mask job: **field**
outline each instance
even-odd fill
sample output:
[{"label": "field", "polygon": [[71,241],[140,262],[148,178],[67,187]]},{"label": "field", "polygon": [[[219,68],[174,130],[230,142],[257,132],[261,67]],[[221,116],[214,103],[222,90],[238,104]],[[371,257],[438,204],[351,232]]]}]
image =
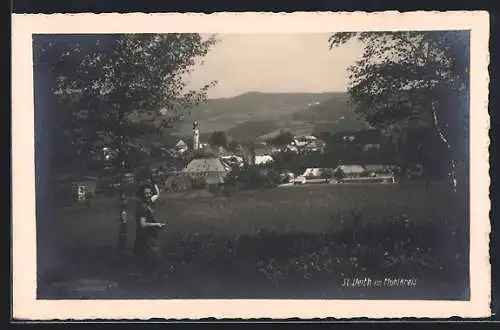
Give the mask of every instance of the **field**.
[{"label": "field", "polygon": [[[156,217],[169,225],[163,234],[165,258],[160,277],[150,278],[136,269],[132,257],[118,257],[116,250],[118,235],[118,205],[115,199],[95,200],[89,209],[79,206],[61,208],[53,220],[51,244],[40,243],[39,248],[58,254],[39,258],[39,298],[54,298],[59,297],[181,298],[363,298],[468,299],[468,205],[466,192],[451,194],[443,183],[432,185],[429,190],[419,183],[392,185],[323,185],[283,187],[257,191],[241,192],[228,197],[211,197],[164,194],[157,207]],[[341,288],[343,279],[353,277],[374,279],[397,278],[415,278],[416,287],[366,288]],[[96,293],[69,292],[53,285],[81,278],[106,279],[118,283],[116,288]],[[128,243],[133,244],[135,227],[131,206]]]},{"label": "field", "polygon": [[214,131],[225,131],[229,136],[238,141],[253,140],[263,135],[283,129],[288,129],[299,135],[309,135],[314,131],[335,133],[339,131],[362,129],[366,128],[366,122],[357,119],[353,109],[348,102],[348,95],[344,92],[320,93],[267,93],[251,92],[229,98],[217,99],[210,99],[206,102],[190,110],[184,119],[175,129],[178,134],[188,136],[192,135],[192,123],[195,119],[199,123],[201,133],[210,134]]}]

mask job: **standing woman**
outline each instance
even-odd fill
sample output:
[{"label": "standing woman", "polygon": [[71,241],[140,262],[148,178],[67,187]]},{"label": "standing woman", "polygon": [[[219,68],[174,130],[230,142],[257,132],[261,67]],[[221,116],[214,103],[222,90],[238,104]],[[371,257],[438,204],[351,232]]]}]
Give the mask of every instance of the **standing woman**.
[{"label": "standing woman", "polygon": [[[150,189],[151,193],[149,200],[149,207],[154,209],[154,204],[159,197],[159,187],[155,184],[153,176],[150,172],[146,173],[143,172],[139,187],[136,192],[136,196],[138,200],[138,205],[142,205],[141,204],[144,198],[144,191],[146,188]],[[136,239],[134,245],[134,254],[138,255],[138,244],[139,240],[137,239],[140,234],[140,228],[141,227],[137,226],[136,231]]]},{"label": "standing woman", "polygon": [[149,188],[152,190],[152,194],[151,201],[154,203],[158,199],[160,194],[160,190],[153,175],[150,171],[147,175],[145,180],[142,180],[141,184],[138,190],[138,198],[144,188]]},{"label": "standing woman", "polygon": [[147,271],[154,271],[161,258],[161,252],[160,229],[164,227],[166,224],[155,221],[152,197],[154,196],[153,190],[149,187],[144,187],[141,193],[136,212],[136,226],[137,226],[135,247],[137,256]]}]

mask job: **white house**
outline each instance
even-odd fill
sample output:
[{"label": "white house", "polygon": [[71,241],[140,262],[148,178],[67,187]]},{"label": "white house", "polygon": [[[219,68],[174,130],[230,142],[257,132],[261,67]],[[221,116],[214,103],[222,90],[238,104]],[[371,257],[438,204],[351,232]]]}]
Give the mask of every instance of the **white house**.
[{"label": "white house", "polygon": [[266,164],[274,162],[274,158],[270,155],[266,154],[262,155],[255,155],[254,164],[257,165]]},{"label": "white house", "polygon": [[295,145],[289,144],[284,148],[283,147],[283,151],[289,152],[298,153],[298,149]]},{"label": "white house", "polygon": [[307,168],[302,174],[298,176],[293,180],[295,184],[316,183],[327,183],[333,176],[334,170],[330,168]]},{"label": "white house", "polygon": [[244,158],[236,155],[230,155],[228,156],[223,156],[220,158],[224,161],[223,162],[231,166],[234,166],[243,167],[244,163]]},{"label": "white house", "polygon": [[175,147],[177,151],[177,152],[181,153],[181,154],[186,152],[187,150],[188,152],[189,147],[187,143],[181,139],[176,143]]},{"label": "white house", "polygon": [[310,152],[324,152],[324,150],[326,146],[326,142],[322,141],[324,140],[315,139],[303,147],[303,151]]},{"label": "white house", "polygon": [[313,136],[300,136],[302,137],[298,137],[294,138],[293,143],[296,146],[300,148],[305,146],[316,140],[317,138]]}]

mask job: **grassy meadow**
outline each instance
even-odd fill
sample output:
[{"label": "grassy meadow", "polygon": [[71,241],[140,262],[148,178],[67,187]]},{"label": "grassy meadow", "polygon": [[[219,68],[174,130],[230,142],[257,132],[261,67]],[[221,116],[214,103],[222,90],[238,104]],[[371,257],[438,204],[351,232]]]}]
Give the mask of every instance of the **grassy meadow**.
[{"label": "grassy meadow", "polygon": [[[54,239],[52,245],[58,253],[59,267],[46,274],[40,274],[39,293],[41,297],[72,297],[71,294],[51,291],[50,283],[83,277],[112,279],[119,284],[119,289],[102,294],[101,298],[119,297],[170,298],[363,298],[393,299],[399,297],[429,299],[468,299],[468,200],[465,192],[451,194],[445,184],[435,184],[427,191],[422,183],[392,185],[327,185],[295,186],[240,192],[228,197],[217,197],[178,193],[163,194],[156,208],[156,219],[167,223],[167,229],[162,232],[164,245],[164,265],[160,265],[164,277],[147,280],[148,274],[136,275],[133,257],[118,257],[116,251],[118,236],[118,200],[111,198],[95,199],[90,208],[74,206],[59,209],[54,222]],[[412,288],[340,288],[343,278],[415,278],[418,284]],[[135,231],[134,206],[132,202],[130,209],[128,244],[132,245]]]}]

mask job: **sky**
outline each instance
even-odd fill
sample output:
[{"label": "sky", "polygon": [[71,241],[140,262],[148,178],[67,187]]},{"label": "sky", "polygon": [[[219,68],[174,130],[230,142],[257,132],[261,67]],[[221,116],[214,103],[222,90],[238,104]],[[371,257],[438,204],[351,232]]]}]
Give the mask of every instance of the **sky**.
[{"label": "sky", "polygon": [[218,98],[231,97],[248,92],[324,92],[346,91],[348,80],[348,73],[346,69],[356,61],[361,55],[361,47],[359,43],[352,41],[345,45],[329,50],[328,41],[330,34],[260,34],[230,35],[225,34],[216,36],[220,41],[209,52],[195,67],[193,72],[188,79],[188,88],[197,89],[214,80],[218,81],[217,85],[208,92],[208,98]]}]

